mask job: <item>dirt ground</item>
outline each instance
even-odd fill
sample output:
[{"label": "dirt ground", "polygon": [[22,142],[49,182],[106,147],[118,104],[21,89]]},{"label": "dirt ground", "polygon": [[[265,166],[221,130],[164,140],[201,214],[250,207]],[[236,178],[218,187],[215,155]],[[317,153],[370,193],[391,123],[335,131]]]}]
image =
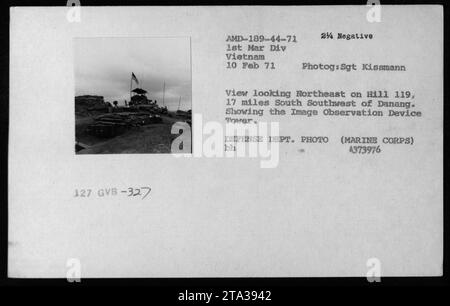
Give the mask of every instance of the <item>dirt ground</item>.
[{"label": "dirt ground", "polygon": [[171,142],[179,135],[172,135],[171,130],[172,124],[178,120],[171,118],[164,118],[162,123],[146,125],[130,129],[123,134],[110,138],[99,138],[86,134],[84,131],[87,126],[93,122],[93,118],[77,118],[76,123],[76,138],[78,142],[86,148],[75,153],[79,154],[111,154],[150,153],[171,153]]}]

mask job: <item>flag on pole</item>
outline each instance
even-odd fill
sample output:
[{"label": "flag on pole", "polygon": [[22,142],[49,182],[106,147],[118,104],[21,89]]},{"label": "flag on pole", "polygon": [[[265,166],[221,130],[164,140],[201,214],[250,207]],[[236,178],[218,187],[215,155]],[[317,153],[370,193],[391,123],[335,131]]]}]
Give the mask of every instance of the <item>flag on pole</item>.
[{"label": "flag on pole", "polygon": [[137,78],[133,72],[132,73],[132,80],[134,80],[135,81],[138,86],[139,84],[139,82]]}]

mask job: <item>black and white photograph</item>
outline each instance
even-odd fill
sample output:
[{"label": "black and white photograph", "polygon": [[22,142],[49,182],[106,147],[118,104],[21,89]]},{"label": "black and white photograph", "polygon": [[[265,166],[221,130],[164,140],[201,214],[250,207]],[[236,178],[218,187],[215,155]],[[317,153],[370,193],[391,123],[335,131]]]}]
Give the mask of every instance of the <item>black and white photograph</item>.
[{"label": "black and white photograph", "polygon": [[145,284],[167,301],[188,305],[280,302],[283,289],[301,304],[304,298],[294,290],[304,286],[329,285],[370,287],[448,283],[448,211],[444,204],[444,132],[445,80],[444,21],[445,12],[443,2],[427,5],[371,2],[288,5],[193,5],[189,2],[163,6],[127,3],[103,6],[81,0],[54,6],[11,6],[6,20],[9,38],[9,87],[0,93],[8,93],[9,108],[0,112],[6,118],[7,146],[0,152],[8,156],[4,168],[8,177],[4,212],[7,277],[17,283],[57,283],[70,288],[103,284]]},{"label": "black and white photograph", "polygon": [[178,136],[171,133],[171,127],[178,122],[185,122],[191,125],[191,86],[190,41],[189,37],[111,37],[95,37],[91,38],[74,38],[75,95],[75,146],[76,154],[121,154],[144,153],[171,153],[172,140]]}]

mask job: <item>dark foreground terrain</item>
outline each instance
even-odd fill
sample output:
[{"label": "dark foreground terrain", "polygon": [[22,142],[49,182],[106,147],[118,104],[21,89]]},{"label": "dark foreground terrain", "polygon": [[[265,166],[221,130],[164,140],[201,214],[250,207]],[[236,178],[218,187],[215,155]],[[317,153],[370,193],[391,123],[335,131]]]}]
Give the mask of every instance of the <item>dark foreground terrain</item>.
[{"label": "dark foreground terrain", "polygon": [[191,117],[190,113],[182,111],[170,112],[161,108],[155,104],[150,104],[128,107],[113,107],[103,100],[102,96],[87,95],[75,97],[75,135],[76,141],[75,148],[76,154],[104,154],[137,153],[171,153],[171,144],[178,134],[171,134],[172,125],[177,122],[190,122]]},{"label": "dark foreground terrain", "polygon": [[161,116],[163,122],[149,124],[130,128],[121,134],[110,138],[101,138],[91,135],[86,132],[88,126],[94,123],[94,118],[90,117],[82,117],[76,119],[76,139],[78,146],[83,148],[75,153],[79,154],[118,154],[123,153],[127,154],[132,153],[171,153],[171,142],[179,135],[170,133],[173,124],[178,121],[185,121],[181,119]]}]

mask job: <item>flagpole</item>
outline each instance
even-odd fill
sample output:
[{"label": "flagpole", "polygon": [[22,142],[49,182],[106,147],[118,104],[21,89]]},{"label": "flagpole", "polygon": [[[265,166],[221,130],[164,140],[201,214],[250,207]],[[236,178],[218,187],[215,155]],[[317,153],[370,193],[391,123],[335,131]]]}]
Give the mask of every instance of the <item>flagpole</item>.
[{"label": "flagpole", "polygon": [[181,99],[181,95],[179,98],[179,102],[178,109],[179,111]]},{"label": "flagpole", "polygon": [[163,91],[163,108],[165,105],[164,101],[165,97],[165,82],[164,80]]},{"label": "flagpole", "polygon": [[132,83],[132,77],[131,75],[130,84],[130,103],[131,101],[131,97]]}]

